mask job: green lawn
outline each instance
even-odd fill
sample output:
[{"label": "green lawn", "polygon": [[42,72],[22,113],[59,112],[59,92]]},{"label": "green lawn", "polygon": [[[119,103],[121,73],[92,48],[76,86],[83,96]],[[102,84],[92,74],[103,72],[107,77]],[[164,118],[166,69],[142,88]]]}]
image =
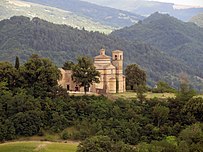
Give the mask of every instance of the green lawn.
[{"label": "green lawn", "polygon": [[29,141],[27,142],[12,142],[8,143],[0,144],[0,152],[76,152],[77,147],[78,143],[74,142],[61,143],[53,142],[41,142],[33,141]]},{"label": "green lawn", "polygon": [[[172,98],[176,96],[172,93],[155,93],[147,92],[149,93],[145,93],[146,97],[147,98],[151,99],[149,98],[156,98],[154,97],[159,98],[170,98],[168,97]],[[115,98],[125,98],[123,99],[135,98],[136,97],[136,93],[134,92],[127,92],[123,93],[113,94],[111,95]]]}]

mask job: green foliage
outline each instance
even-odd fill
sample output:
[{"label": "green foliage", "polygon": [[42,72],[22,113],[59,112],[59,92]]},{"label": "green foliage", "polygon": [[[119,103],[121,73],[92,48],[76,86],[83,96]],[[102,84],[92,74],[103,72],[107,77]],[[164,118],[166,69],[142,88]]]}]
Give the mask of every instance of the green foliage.
[{"label": "green foliage", "polygon": [[[115,36],[124,38],[130,41],[140,40],[150,44],[171,56],[176,59],[183,61],[189,67],[183,71],[189,73],[187,69],[191,68],[195,70],[196,76],[202,77],[203,64],[202,60],[203,56],[203,46],[201,42],[203,41],[203,29],[198,27],[194,24],[183,22],[167,14],[161,14],[157,12],[142,21],[142,23],[138,23],[132,26],[125,28],[112,32],[112,35]],[[167,68],[168,70],[172,70],[174,68]],[[158,64],[162,64],[161,60]]]},{"label": "green foliage", "polygon": [[31,94],[36,97],[46,97],[51,91],[53,87],[58,85],[57,80],[61,79],[60,78],[60,72],[58,69],[49,59],[41,58],[37,55],[32,55],[28,61],[21,67],[21,74],[23,78],[22,86],[28,90],[30,94]]},{"label": "green foliage", "polygon": [[64,63],[62,68],[65,70],[72,70],[72,69],[74,65],[75,64],[71,61],[68,61]]},{"label": "green foliage", "polygon": [[203,149],[203,129],[202,124],[198,123],[194,124],[181,131],[179,135],[179,139],[181,140],[180,145],[182,150],[184,148],[183,145],[187,147],[188,147],[188,148],[190,152],[197,151],[202,151]]},{"label": "green foliage", "polygon": [[196,95],[196,91],[193,89],[191,89],[187,83],[182,83],[180,86],[180,91],[177,92],[176,97],[181,100],[183,101],[187,101],[192,98]]},{"label": "green foliage", "polygon": [[[49,60],[41,58],[35,55],[17,70],[10,63],[1,63],[0,70],[2,73],[0,83],[0,141],[12,140],[21,136],[44,135],[46,140],[56,140],[55,136],[44,134],[46,132],[53,133],[58,133],[62,139],[71,139],[84,140],[81,144],[79,149],[82,150],[86,148],[97,151],[104,151],[108,150],[114,152],[126,152],[138,150],[143,151],[163,151],[170,152],[183,151],[189,147],[189,152],[198,151],[202,151],[202,98],[186,98],[183,100],[179,97],[160,100],[156,98],[152,99],[139,98],[143,101],[139,102],[135,99],[129,100],[119,99],[112,101],[103,96],[69,96],[64,90],[57,86],[55,81],[58,77],[57,73],[52,73],[59,71]],[[94,68],[91,61],[86,58],[81,58],[76,66],[80,67],[80,72],[84,73],[89,70]],[[43,96],[34,94],[31,90],[33,85],[38,87],[44,91]],[[16,86],[9,88],[8,83],[12,84],[14,72],[15,70],[19,79],[15,79]],[[186,96],[191,93],[183,88],[183,91]],[[136,149],[128,144],[133,145],[138,145]],[[140,93],[143,93],[143,88],[140,88]],[[68,128],[72,128],[70,132]],[[41,90],[37,89],[36,92]],[[141,142],[147,142],[144,144]],[[40,85],[42,82],[43,86]],[[50,89],[45,89],[47,87]]]},{"label": "green foliage", "polygon": [[67,140],[69,138],[69,134],[68,131],[63,131],[61,135],[61,137],[63,140]]},{"label": "green foliage", "polygon": [[105,136],[95,136],[91,138],[89,138],[87,139],[78,146],[78,148],[77,152],[86,152],[84,151],[93,152],[97,151],[100,152],[110,152],[111,150],[111,141],[109,137]]},{"label": "green foliage", "polygon": [[184,112],[186,112],[192,114],[195,118],[197,120],[201,122],[203,122],[203,114],[202,116],[203,110],[203,98],[199,97],[197,98],[192,98],[185,104],[184,108]]},{"label": "green foliage", "polygon": [[73,72],[72,75],[73,80],[81,86],[85,88],[84,89],[85,93],[86,93],[92,83],[93,85],[94,81],[95,83],[99,83],[99,78],[100,74],[96,69],[93,64],[92,60],[90,58],[86,57],[81,57],[79,58],[78,59],[78,63],[73,67],[72,72]]},{"label": "green foliage", "polygon": [[[203,66],[196,66],[192,68],[179,60],[171,57],[167,54],[145,43],[132,40],[123,39],[125,36],[105,35],[98,32],[91,32],[80,30],[70,27],[63,25],[56,25],[37,18],[30,19],[26,17],[21,16],[19,17],[12,17],[11,19],[2,21],[0,23],[0,37],[3,39],[0,43],[0,50],[1,54],[0,59],[1,61],[7,60],[11,62],[14,62],[16,56],[20,56],[19,57],[22,63],[28,59],[30,55],[35,54],[39,54],[40,56],[49,58],[55,63],[59,66],[62,66],[64,62],[68,60],[75,61],[79,54],[93,57],[98,54],[96,50],[102,47],[108,49],[107,54],[109,55],[111,50],[118,48],[124,51],[125,57],[124,67],[135,62],[146,70],[148,81],[147,83],[152,87],[158,80],[163,80],[169,83],[170,81],[170,85],[174,87],[179,85],[178,80],[178,75],[181,71],[185,71],[191,76],[197,76],[202,77],[194,70],[198,67],[203,67]],[[194,50],[198,45],[192,48],[189,44],[182,48],[183,51],[177,51],[184,54],[184,51],[186,49]],[[188,61],[197,61],[193,58],[189,58],[192,56],[188,55]],[[201,92],[200,80],[197,80],[196,82]],[[201,54],[198,54],[198,58],[201,62]],[[143,36],[145,37],[148,36],[150,32],[149,32]],[[136,32],[130,32],[131,34],[135,33],[137,36]],[[198,72],[201,74],[202,69]],[[199,31],[199,27],[197,30]]]},{"label": "green foliage", "polygon": [[174,93],[177,91],[175,89],[169,86],[169,84],[163,81],[159,81],[157,84],[157,87],[153,89],[152,90],[153,93]]},{"label": "green foliage", "polygon": [[130,90],[134,90],[140,85],[145,85],[146,83],[146,72],[139,67],[139,66],[135,64],[130,64],[132,65],[128,65],[125,70],[126,80],[126,84],[128,88],[129,85],[130,89]]},{"label": "green foliage", "polygon": [[[129,27],[114,31],[110,34],[113,36],[121,37],[129,41],[133,42],[139,40],[149,44],[162,51],[168,55],[173,58],[172,62],[177,67],[169,67],[164,64],[160,58],[159,62],[153,61],[154,63],[153,67],[156,67],[159,63],[159,70],[156,71],[162,70],[162,75],[167,68],[167,74],[175,72],[178,69],[176,61],[181,62],[183,61],[184,65],[181,68],[182,70],[179,69],[176,75],[170,74],[174,76],[173,78],[168,75],[166,75],[160,79],[156,79],[157,81],[162,80],[168,82],[172,86],[177,88],[178,84],[177,75],[182,71],[192,76],[192,81],[198,83],[198,84],[203,82],[193,79],[197,76],[203,79],[203,64],[202,60],[203,56],[203,43],[202,45],[203,37],[203,29],[194,24],[183,22],[167,14],[161,14],[156,12],[141,22]],[[144,61],[146,59],[140,58]],[[191,70],[194,72],[189,72]],[[150,69],[153,71],[153,68]],[[176,85],[173,84],[176,83]]]},{"label": "green foliage", "polygon": [[16,129],[15,131],[14,123],[7,119],[5,119],[5,120],[1,118],[0,121],[1,119],[0,126],[0,141],[3,141],[15,139],[16,134],[15,136]]},{"label": "green foliage", "polygon": [[135,148],[134,148],[131,146],[127,145],[122,142],[114,142],[107,136],[94,136],[90,138],[88,138],[84,141],[80,143],[78,147],[77,152],[87,152],[85,151],[92,152],[123,152],[135,152]]},{"label": "green foliage", "polygon": [[168,119],[168,115],[170,111],[170,109],[168,107],[162,106],[158,104],[158,106],[157,104],[154,108],[153,106],[153,110],[152,114],[155,122],[156,122],[158,127],[162,124]]},{"label": "green foliage", "polygon": [[137,92],[137,96],[138,100],[142,102],[146,100],[146,95],[144,94],[147,90],[146,86],[142,85],[137,86],[137,87],[136,91],[137,90],[136,94]]},{"label": "green foliage", "polygon": [[0,78],[1,82],[5,82],[6,83],[8,88],[11,89],[13,89],[17,84],[18,74],[17,70],[15,69],[11,63],[7,62],[0,62]]},{"label": "green foliage", "polygon": [[41,121],[42,121],[40,117],[40,112],[36,111],[28,111],[23,113],[21,112],[17,113],[12,120],[13,120],[16,131],[16,132],[18,135],[22,135],[29,136],[34,135],[38,133],[41,126]]}]

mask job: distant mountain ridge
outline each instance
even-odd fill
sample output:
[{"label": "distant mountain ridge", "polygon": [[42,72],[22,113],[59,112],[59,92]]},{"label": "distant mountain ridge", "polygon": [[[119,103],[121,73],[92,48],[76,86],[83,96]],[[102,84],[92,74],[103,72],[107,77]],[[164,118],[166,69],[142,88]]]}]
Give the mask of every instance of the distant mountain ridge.
[{"label": "distant mountain ridge", "polygon": [[190,22],[192,22],[203,28],[203,13],[199,13],[198,15],[194,16],[190,19]]},{"label": "distant mountain ridge", "polygon": [[61,66],[65,61],[70,60],[75,60],[78,56],[83,55],[95,56],[99,53],[99,49],[104,48],[107,50],[107,54],[110,55],[110,50],[120,49],[124,51],[124,65],[135,63],[139,64],[142,67],[147,71],[148,80],[148,84],[153,86],[157,81],[162,80],[169,82],[171,85],[176,86],[178,85],[178,75],[183,71],[187,73],[192,77],[201,77],[201,74],[196,72],[197,71],[189,66],[191,65],[186,65],[176,59],[176,58],[168,56],[167,54],[149,45],[142,42],[134,41],[130,41],[126,40],[121,37],[116,37],[112,35],[107,36],[98,32],[89,32],[85,30],[80,30],[64,25],[56,25],[40,19],[38,18],[33,18],[31,21],[29,18],[21,16],[22,17],[12,17],[11,19],[7,20],[0,21],[0,61],[8,60],[14,62],[15,56],[19,56],[21,61],[25,61],[31,54],[35,53],[48,58],[52,59],[57,65]]},{"label": "distant mountain ridge", "polygon": [[139,14],[144,16],[148,16],[154,13],[155,12],[166,13],[171,15],[175,17],[184,21],[189,21],[190,18],[195,15],[201,12],[203,12],[203,8],[189,8],[181,9],[173,8],[176,6],[172,3],[158,2],[154,1],[140,0],[93,0],[83,0],[86,1],[91,2],[99,5],[106,6],[114,8],[119,8],[123,10],[129,11],[133,13]]},{"label": "distant mountain ridge", "polygon": [[1,0],[0,3],[0,20],[7,19],[15,15],[18,16],[23,15],[31,18],[36,17],[38,17],[57,24],[64,24],[81,29],[84,28],[89,31],[98,31],[106,33],[110,33],[110,32],[115,29],[113,27],[104,25],[97,22],[92,21],[90,18],[80,16],[70,11],[66,11],[61,9],[59,9],[52,7],[47,6],[29,2],[27,2],[19,0]]},{"label": "distant mountain ridge", "polygon": [[138,21],[144,19],[144,17],[143,16],[132,13],[125,11],[113,8],[105,7],[79,0],[62,0],[58,1],[54,0],[23,0],[23,1],[35,3],[49,6],[61,9],[68,11],[70,11],[80,16],[91,18],[93,21],[98,22],[104,25],[113,26],[111,27],[119,28],[132,25]]}]

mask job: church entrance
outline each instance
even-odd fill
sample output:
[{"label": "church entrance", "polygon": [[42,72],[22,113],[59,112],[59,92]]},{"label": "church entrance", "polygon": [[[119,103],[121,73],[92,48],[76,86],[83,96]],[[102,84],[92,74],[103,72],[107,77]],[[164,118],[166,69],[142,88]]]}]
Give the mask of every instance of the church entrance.
[{"label": "church entrance", "polygon": [[76,92],[79,91],[79,88],[76,84],[75,90]]}]

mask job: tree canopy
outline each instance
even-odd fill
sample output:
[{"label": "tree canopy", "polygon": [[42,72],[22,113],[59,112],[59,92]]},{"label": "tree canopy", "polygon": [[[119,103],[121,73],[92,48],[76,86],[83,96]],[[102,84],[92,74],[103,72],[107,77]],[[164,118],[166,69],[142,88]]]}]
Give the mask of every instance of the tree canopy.
[{"label": "tree canopy", "polygon": [[91,84],[95,83],[99,83],[99,78],[100,74],[96,69],[94,66],[92,61],[91,58],[87,57],[79,57],[78,59],[78,63],[74,66],[72,72],[73,72],[72,75],[73,80],[81,86],[84,87],[85,95],[87,91]]},{"label": "tree canopy", "polygon": [[132,90],[138,89],[136,88],[140,85],[146,85],[146,72],[137,65],[135,64],[131,64],[127,66],[125,70],[126,80],[127,89],[128,87],[131,91]]},{"label": "tree canopy", "polygon": [[36,97],[40,96],[41,97],[46,96],[47,93],[51,91],[53,87],[58,85],[57,79],[58,80],[59,80],[61,76],[61,74],[57,67],[48,59],[44,58],[41,58],[37,55],[32,55],[28,61],[21,67],[21,74],[23,78],[23,83],[22,85],[26,88],[28,88],[29,92],[35,96]]}]

